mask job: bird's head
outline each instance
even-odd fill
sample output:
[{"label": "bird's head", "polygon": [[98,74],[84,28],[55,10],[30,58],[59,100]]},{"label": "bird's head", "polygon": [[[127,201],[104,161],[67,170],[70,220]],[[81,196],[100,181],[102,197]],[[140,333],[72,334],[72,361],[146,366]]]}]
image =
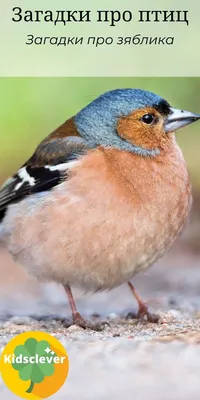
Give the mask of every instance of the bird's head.
[{"label": "bird's head", "polygon": [[187,111],[179,110],[171,107],[168,102],[159,96],[150,92],[138,89],[120,89],[105,93],[92,102],[78,113],[74,118],[76,127],[79,133],[86,141],[91,148],[98,146],[111,147],[135,153],[144,156],[155,156],[160,153],[165,146],[165,143],[174,140],[174,131],[199,119],[200,115]]}]

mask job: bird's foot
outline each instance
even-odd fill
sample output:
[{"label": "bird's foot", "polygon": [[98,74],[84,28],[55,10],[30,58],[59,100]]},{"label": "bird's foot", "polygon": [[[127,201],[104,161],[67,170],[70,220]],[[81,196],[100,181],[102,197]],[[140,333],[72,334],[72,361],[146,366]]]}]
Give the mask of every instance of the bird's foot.
[{"label": "bird's foot", "polygon": [[158,323],[159,319],[159,315],[152,313],[150,313],[147,306],[146,305],[145,309],[139,309],[138,312],[137,316],[139,321],[144,321],[152,323]]},{"label": "bird's foot", "polygon": [[136,314],[129,312],[128,316],[127,314],[127,319],[136,318],[137,318],[139,322],[143,322],[158,323],[160,316],[149,312],[148,307],[145,303],[143,303],[139,305],[139,308],[137,314]]},{"label": "bird's foot", "polygon": [[[81,314],[77,312],[73,316],[72,324],[80,327],[84,329],[89,329],[95,331],[103,331],[106,325],[110,325],[106,322],[91,322],[84,319],[81,315]],[[67,327],[71,326],[71,324],[67,324],[67,326],[65,322],[65,327]]]}]

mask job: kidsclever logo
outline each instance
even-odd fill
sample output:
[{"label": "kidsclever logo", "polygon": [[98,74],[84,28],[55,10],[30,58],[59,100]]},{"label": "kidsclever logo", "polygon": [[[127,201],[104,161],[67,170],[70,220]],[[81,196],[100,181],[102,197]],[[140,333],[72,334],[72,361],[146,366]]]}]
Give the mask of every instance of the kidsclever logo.
[{"label": "kidsclever logo", "polygon": [[30,385],[26,392],[29,393],[33,392],[34,385],[43,382],[46,376],[51,376],[55,373],[55,368],[54,364],[63,363],[67,356],[60,357],[60,358],[56,356],[55,352],[50,349],[50,344],[44,340],[38,341],[34,338],[30,338],[26,340],[25,345],[18,345],[14,351],[14,355],[4,355],[4,362],[7,363],[7,362],[12,363],[13,368],[19,372],[19,376],[21,380],[26,381],[30,381]]},{"label": "kidsclever logo", "polygon": [[0,359],[0,368],[3,380],[9,389],[19,396],[26,399],[37,399],[46,398],[52,395],[58,391],[64,383],[68,374],[69,366],[68,357],[66,351],[59,341],[49,334],[41,332],[29,332],[18,335],[8,343],[3,352]]}]

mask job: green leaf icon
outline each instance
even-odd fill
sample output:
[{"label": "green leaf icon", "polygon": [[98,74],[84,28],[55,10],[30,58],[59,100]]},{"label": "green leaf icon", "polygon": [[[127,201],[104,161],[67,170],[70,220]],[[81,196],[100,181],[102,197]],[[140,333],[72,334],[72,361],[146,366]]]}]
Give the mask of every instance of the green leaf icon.
[{"label": "green leaf icon", "polygon": [[38,365],[34,365],[33,370],[31,377],[32,382],[35,383],[41,383],[44,379],[45,376],[40,369],[39,363]]},{"label": "green leaf icon", "polygon": [[40,364],[40,369],[42,373],[46,376],[52,376],[55,370],[55,368],[53,364],[54,363],[47,364],[49,363],[44,363],[46,364]]},{"label": "green leaf icon", "polygon": [[26,348],[31,355],[35,355],[36,351],[36,347],[38,342],[37,341],[37,340],[33,338],[30,338],[26,340],[25,345]]},{"label": "green leaf icon", "polygon": [[52,376],[55,370],[53,359],[56,355],[55,353],[51,351],[49,342],[43,340],[38,342],[35,338],[30,338],[26,340],[25,345],[20,345],[16,347],[14,352],[15,356],[15,361],[12,365],[15,370],[19,371],[19,376],[21,380],[26,381],[31,381],[30,385],[26,393],[31,393],[34,387],[34,384],[42,382],[46,376]]},{"label": "green leaf icon", "polygon": [[50,348],[50,346],[48,342],[43,340],[39,342],[37,342],[36,351],[36,353],[40,355],[38,356],[46,356],[47,354],[45,350],[48,348]]},{"label": "green leaf icon", "polygon": [[30,378],[32,375],[33,366],[30,364],[28,364],[22,368],[19,372],[20,379],[24,381],[30,380]]}]

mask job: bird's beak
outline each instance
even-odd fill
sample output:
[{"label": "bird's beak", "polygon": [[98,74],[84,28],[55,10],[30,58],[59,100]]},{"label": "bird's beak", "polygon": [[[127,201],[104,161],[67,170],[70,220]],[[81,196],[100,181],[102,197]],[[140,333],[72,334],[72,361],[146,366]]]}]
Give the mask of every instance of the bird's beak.
[{"label": "bird's beak", "polygon": [[173,108],[170,108],[170,113],[166,118],[164,125],[165,132],[172,132],[178,129],[194,122],[200,119],[200,114],[196,114],[188,111],[185,111]]}]

